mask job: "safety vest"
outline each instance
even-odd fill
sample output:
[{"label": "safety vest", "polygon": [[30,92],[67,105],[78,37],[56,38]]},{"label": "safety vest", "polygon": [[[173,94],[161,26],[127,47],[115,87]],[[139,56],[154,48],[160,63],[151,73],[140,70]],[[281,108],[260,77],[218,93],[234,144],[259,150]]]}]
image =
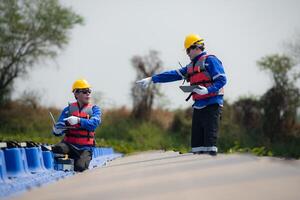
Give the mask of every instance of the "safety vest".
[{"label": "safety vest", "polygon": [[[204,55],[200,57],[197,62],[193,65],[193,62],[190,63],[187,67],[187,81],[190,82],[190,85],[200,85],[206,87],[206,88],[212,85],[213,84],[213,80],[212,78],[206,69],[205,64],[205,62],[208,56],[215,56],[213,55]],[[191,93],[193,100],[199,100],[204,99],[215,96],[220,95],[224,95],[224,90],[222,87],[218,92],[206,94],[207,95],[200,95],[196,93]]]},{"label": "safety vest", "polygon": [[[74,125],[69,125],[75,129],[70,128],[66,134],[65,133],[64,141],[73,144],[77,144],[87,146],[93,146],[95,145],[95,141],[94,136],[95,136],[95,132],[90,132],[86,129],[80,128],[80,124],[76,124]],[[93,105],[89,104],[85,105],[82,109],[79,109],[79,106],[77,102],[69,104],[69,116],[75,116],[81,118],[89,119],[92,114],[92,109]]]}]

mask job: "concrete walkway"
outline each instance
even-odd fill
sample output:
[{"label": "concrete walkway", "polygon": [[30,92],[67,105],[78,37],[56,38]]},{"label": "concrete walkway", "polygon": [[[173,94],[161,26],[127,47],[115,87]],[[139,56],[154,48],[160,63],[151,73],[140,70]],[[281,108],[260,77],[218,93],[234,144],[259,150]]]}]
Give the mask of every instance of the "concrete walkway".
[{"label": "concrete walkway", "polygon": [[220,155],[213,157],[206,155],[180,154],[173,152],[156,152],[143,153],[122,158],[110,162],[108,166],[88,171],[60,181],[35,189],[18,196],[14,199],[26,199],[30,200],[37,199],[73,199],[91,200],[94,199],[147,199],[151,200],[162,199],[178,199],[182,200],[195,199],[212,200],[216,199],[221,200],[232,200],[236,199],[243,200],[264,199],[281,200],[285,199],[292,200],[300,200],[300,160],[285,160],[276,158],[262,157],[257,157],[249,155],[238,154],[226,155]]}]

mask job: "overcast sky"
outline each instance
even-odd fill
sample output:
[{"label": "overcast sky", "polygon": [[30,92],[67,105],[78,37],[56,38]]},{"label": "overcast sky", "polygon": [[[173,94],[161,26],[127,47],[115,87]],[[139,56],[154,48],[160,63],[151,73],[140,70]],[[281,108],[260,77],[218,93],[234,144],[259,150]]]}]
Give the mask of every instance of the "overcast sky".
[{"label": "overcast sky", "polygon": [[[111,101],[113,105],[120,106],[124,105],[131,106],[130,91],[130,85],[135,77],[135,73],[129,60],[135,55],[146,55],[150,49],[159,51],[166,70],[179,68],[178,61],[187,65],[189,61],[183,49],[183,44],[185,36],[190,33],[197,33],[205,39],[206,47],[208,52],[217,56],[223,63],[228,80],[225,90],[225,98],[231,102],[235,101],[241,96],[263,94],[272,84],[271,80],[267,73],[259,71],[255,62],[265,55],[282,52],[282,42],[291,40],[294,34],[300,30],[300,1],[294,0],[254,0],[250,1],[234,0],[129,0],[60,0],[65,5],[71,7],[76,12],[84,17],[86,23],[82,26],[76,26],[70,33],[70,43],[60,54],[55,61],[48,61],[37,66],[30,75],[23,79],[16,80],[14,97],[19,96],[24,90],[31,89],[39,91],[42,95],[42,104],[62,108],[73,99],[71,88],[72,84],[77,78],[85,77],[92,85],[94,91],[99,91],[103,93],[105,102]],[[181,106],[186,107],[193,103],[185,103],[186,95],[179,90],[180,81],[162,85],[162,90],[170,104],[166,107],[173,108]]]}]

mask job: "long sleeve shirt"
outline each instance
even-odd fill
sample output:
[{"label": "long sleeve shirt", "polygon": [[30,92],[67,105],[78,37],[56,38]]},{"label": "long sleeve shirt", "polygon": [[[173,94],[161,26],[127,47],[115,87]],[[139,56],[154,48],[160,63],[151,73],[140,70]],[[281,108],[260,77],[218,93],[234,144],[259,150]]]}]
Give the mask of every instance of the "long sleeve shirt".
[{"label": "long sleeve shirt", "polygon": [[[221,62],[217,57],[213,56],[210,56],[206,58],[205,62],[205,66],[207,71],[210,75],[212,77],[213,83],[210,87],[207,88],[208,92],[209,93],[213,93],[218,91],[225,85],[227,81],[225,73],[223,66]],[[176,70],[174,70],[166,71],[162,73],[152,76],[152,81],[155,83],[160,83],[176,81],[181,80],[185,78],[187,74],[187,66],[184,67]],[[199,100],[196,100],[193,105],[194,108],[199,109],[206,107],[207,105],[216,104],[223,105],[223,95],[219,95],[215,96]],[[201,54],[197,56],[191,61],[193,65],[195,64],[200,57],[207,54],[206,52],[202,52]]]}]

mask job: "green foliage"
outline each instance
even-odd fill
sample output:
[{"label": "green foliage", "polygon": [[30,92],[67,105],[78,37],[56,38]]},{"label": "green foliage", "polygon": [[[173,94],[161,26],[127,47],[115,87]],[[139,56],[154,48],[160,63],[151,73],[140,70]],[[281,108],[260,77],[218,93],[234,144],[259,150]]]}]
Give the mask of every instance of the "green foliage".
[{"label": "green foliage", "polygon": [[69,37],[69,31],[77,24],[81,24],[83,21],[82,17],[73,12],[70,8],[66,8],[60,5],[58,0],[2,0],[0,3],[0,45],[0,103],[2,104],[8,97],[12,89],[12,84],[15,79],[28,73],[30,68],[36,63],[46,57],[55,57],[57,54],[59,49],[61,49],[68,43]]},{"label": "green foliage", "polygon": [[10,133],[2,132],[2,129],[0,132],[0,141],[19,141],[17,142],[32,141],[38,143],[51,144],[55,144],[60,142],[62,138],[58,137],[54,137],[51,133],[41,133],[37,132],[23,133]]},{"label": "green foliage", "polygon": [[240,143],[236,141],[233,147],[232,147],[226,152],[231,153],[237,153],[235,152],[242,153],[251,153],[258,156],[273,156],[273,153],[269,150],[265,149],[267,148],[263,146],[259,147],[252,147],[254,148],[248,147],[242,147]]},{"label": "green foliage", "polygon": [[295,127],[296,124],[297,110],[300,104],[300,93],[299,89],[295,85],[295,81],[297,80],[297,76],[292,77],[288,75],[294,72],[291,70],[296,67],[290,58],[284,55],[279,55],[275,54],[262,58],[258,63],[262,70],[266,70],[271,72],[274,83],[274,86],[265,93],[260,100],[264,113],[262,118],[263,126],[263,131],[266,137],[272,142],[281,137],[285,137],[289,135]]},{"label": "green foliage", "polygon": [[262,128],[264,122],[260,120],[257,120],[265,118],[264,113],[259,111],[260,109],[260,104],[258,98],[248,97],[243,97],[231,105],[225,102],[224,106],[224,110],[219,133],[218,146],[220,152],[229,153],[233,153],[237,152],[244,153],[251,153],[260,156],[273,156],[297,158],[300,158],[300,136],[299,131],[295,126],[293,131],[284,134],[284,137],[280,137],[271,142],[268,136],[265,135]]},{"label": "green foliage", "polygon": [[192,114],[192,110],[193,109],[189,108],[185,110],[179,110],[181,109],[176,110],[175,113],[172,124],[171,123],[170,130],[171,132],[175,138],[180,138],[180,140],[185,141],[188,145],[190,142],[191,132]]},{"label": "green foliage", "polygon": [[[5,106],[0,109],[0,126],[2,132],[11,133],[27,133],[34,132],[36,133],[45,132],[45,130],[51,130],[52,125],[49,117],[49,113],[48,109],[44,108],[35,108],[30,105],[25,105],[18,101],[5,104]],[[55,109],[49,109],[56,115],[59,111]]]},{"label": "green foliage", "polygon": [[233,107],[234,111],[234,121],[236,122],[246,129],[251,130],[253,130],[253,132],[257,132],[261,128],[262,112],[262,108],[261,103],[258,99],[251,97],[243,97],[245,98],[241,98],[235,102],[234,103],[232,107]]},{"label": "green foliage", "polygon": [[134,119],[129,116],[123,116],[123,119],[118,119],[111,124],[108,122],[103,124],[97,131],[97,140],[99,144],[104,145],[110,144],[111,145],[120,151],[124,153],[130,153],[134,151],[138,151],[156,149],[171,149],[173,141],[170,135],[159,126],[153,122],[139,121]]},{"label": "green foliage", "polygon": [[188,152],[188,145],[186,141],[183,142],[183,140],[178,132],[170,131],[164,127],[158,122],[169,121],[165,119],[167,115],[160,111],[154,111],[155,114],[159,113],[161,115],[156,115],[153,119],[146,121],[134,119],[131,115],[131,111],[123,107],[122,108],[110,110],[111,111],[104,112],[103,119],[103,123],[100,128],[97,129],[96,137],[97,139],[97,145],[106,146],[112,146],[118,151],[124,153],[131,153],[136,151],[151,150],[155,149],[176,150],[184,152]]},{"label": "green foliage", "polygon": [[[185,153],[190,151],[191,110],[192,109],[179,110],[173,111],[174,115],[160,115],[160,117],[172,117],[173,121],[172,120],[169,127],[164,127],[155,121],[150,120],[144,121],[132,119],[130,110],[123,108],[105,111],[102,120],[102,125],[97,129],[96,136],[97,146],[112,146],[116,151],[128,154],[133,152],[149,150],[173,150]],[[278,156],[300,158],[300,137],[293,136],[270,143],[261,132],[253,132],[235,121],[236,109],[231,105],[225,102],[219,133],[218,147],[220,152],[227,153],[241,152],[242,153],[250,153],[261,156]],[[17,101],[6,105],[5,108],[0,109],[0,115],[4,117],[0,119],[0,140],[9,140],[26,141],[31,140],[37,142],[54,144],[60,141],[63,137],[56,137],[51,134],[51,127],[52,123],[49,117],[48,110],[50,110],[57,117],[60,113],[58,109],[47,109],[39,106],[35,108],[30,104],[24,104],[24,102]],[[156,118],[157,121],[167,121],[166,119],[162,119]]]},{"label": "green foliage", "polygon": [[257,62],[261,70],[263,70],[270,71],[272,75],[274,82],[275,80],[275,85],[280,85],[284,84],[288,82],[288,78],[287,75],[289,71],[293,68],[294,64],[291,59],[288,56],[275,54],[274,55],[266,56]]}]

